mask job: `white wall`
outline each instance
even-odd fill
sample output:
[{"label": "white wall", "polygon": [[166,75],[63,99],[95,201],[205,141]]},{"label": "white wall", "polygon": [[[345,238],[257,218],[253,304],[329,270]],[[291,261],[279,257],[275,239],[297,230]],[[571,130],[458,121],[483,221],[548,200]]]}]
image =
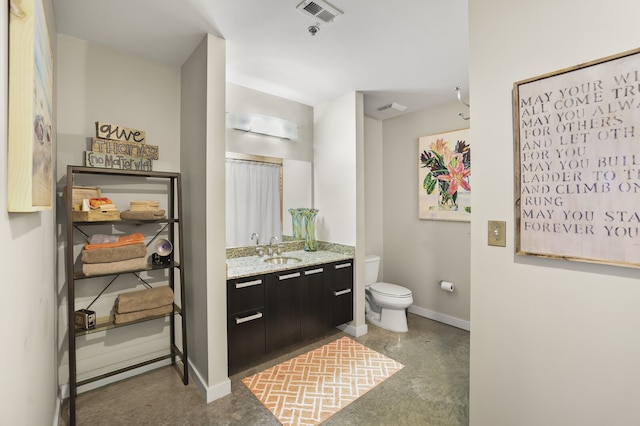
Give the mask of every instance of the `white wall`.
[{"label": "white wall", "polygon": [[[88,150],[90,137],[95,136],[95,121],[103,121],[146,131],[147,143],[159,146],[159,160],[154,160],[153,167],[155,171],[180,171],[180,68],[162,64],[125,54],[75,38],[58,35],[58,66],[56,75],[57,107],[57,151],[58,155],[57,168],[58,190],[61,195],[68,164],[83,165],[84,151]],[[94,333],[87,337],[77,339],[77,372],[79,380],[100,374],[109,370],[152,358],[166,352],[169,326],[167,320],[153,320],[140,325],[106,332]],[[58,348],[61,355],[59,373],[60,384],[68,383],[68,370],[65,250],[66,214],[59,196],[57,210],[60,233],[58,237]],[[123,275],[91,306],[98,317],[109,315],[117,294],[136,287],[139,283],[133,276]],[[77,309],[86,307],[109,281],[99,278],[83,281],[76,286],[76,305]],[[108,188],[109,182],[103,179],[93,182],[104,189]],[[95,232],[112,232],[109,228],[102,228]],[[81,390],[85,390],[101,383],[97,382]]]},{"label": "white wall", "polygon": [[226,135],[226,147],[227,151],[275,157],[280,158],[313,162],[313,108],[303,104],[265,93],[231,83],[226,83],[226,111],[234,113],[256,113],[279,118],[298,125],[298,140],[285,140],[227,128]]},{"label": "white wall", "polygon": [[[469,329],[470,307],[470,223],[418,219],[418,170],[419,164],[418,137],[467,128],[469,123],[458,116],[461,104],[455,101],[444,105],[382,121],[383,140],[382,155],[383,160],[382,177],[382,188],[384,200],[383,219],[383,236],[384,250],[381,254],[384,267],[383,279],[387,282],[397,283],[412,290],[414,302],[409,311],[465,329]],[[470,142],[472,154],[472,204],[475,199],[475,152],[483,148],[482,144],[472,138]],[[443,279],[454,283],[455,291],[451,293],[440,290],[439,283]],[[472,221],[477,219],[472,209]]]},{"label": "white wall", "polygon": [[356,245],[356,144],[357,128],[356,101],[358,94],[354,92],[314,108],[314,125],[315,129],[314,152],[314,207],[320,210],[316,220],[316,236],[318,240],[354,246]]},{"label": "white wall", "polygon": [[[382,131],[383,121],[365,117],[364,122],[365,127],[364,168],[365,177],[364,182],[365,204],[365,215],[364,248],[365,254],[376,254],[382,256],[383,252],[383,199],[383,159],[383,148]],[[380,278],[384,277],[383,265],[381,261],[379,273]]]},{"label": "white wall", "polygon": [[[515,2],[508,0],[469,1],[470,40],[471,138],[474,149],[473,166],[473,219],[471,227],[471,319],[473,326],[471,337],[470,417],[473,426],[534,425],[638,425],[640,392],[640,353],[638,301],[640,297],[640,270],[514,255],[514,171],[511,91],[514,82],[639,47],[637,18],[640,14],[640,3],[623,0],[600,1],[586,0]],[[507,220],[507,248],[486,246],[487,220]]]},{"label": "white wall", "polygon": [[207,402],[230,393],[230,383],[227,376],[225,227],[225,41],[208,34],[182,67],[181,154],[181,167],[185,190],[185,227],[186,257],[185,271],[191,291],[187,298],[188,337],[192,377]]},{"label": "white wall", "polygon": [[[0,184],[2,195],[0,199],[0,254],[5,267],[2,280],[6,302],[0,312],[1,329],[0,333],[3,349],[0,359],[4,367],[0,403],[0,425],[52,425],[57,417],[58,403],[56,399],[57,391],[56,310],[55,273],[55,210],[24,214],[7,213],[7,132],[2,130],[0,137]],[[8,9],[6,2],[0,12],[0,101],[0,129],[7,129],[8,61],[7,57]],[[50,0],[45,2],[53,52],[56,45],[55,35],[56,29]]]},{"label": "white wall", "polygon": [[[234,113],[255,113],[275,117],[286,120],[297,125],[298,129],[298,138],[294,140],[285,140],[277,138],[229,128],[226,129],[226,151],[272,157],[284,159],[283,166],[283,230],[282,235],[292,235],[292,223],[288,208],[307,207],[312,207],[313,192],[312,181],[314,136],[313,131],[313,107],[231,83],[226,83],[226,111]],[[268,242],[268,237],[263,236],[261,241]]]},{"label": "white wall", "polygon": [[180,69],[176,66],[163,64],[135,56],[122,53],[78,39],[59,34],[57,83],[58,87],[58,131],[60,140],[58,165],[60,177],[65,174],[67,164],[82,165],[89,138],[95,136],[95,121],[101,121],[146,131],[147,143],[159,146],[159,160],[154,160],[153,169],[159,171],[179,171],[180,126],[179,122],[180,106]]},{"label": "white wall", "polygon": [[363,269],[365,229],[364,219],[365,215],[364,186],[364,130],[363,97],[362,93],[352,92],[314,108],[314,207],[319,210],[316,222],[316,236],[318,240],[347,245],[355,246],[354,319],[347,331],[356,336],[367,332],[364,317],[364,292]]}]

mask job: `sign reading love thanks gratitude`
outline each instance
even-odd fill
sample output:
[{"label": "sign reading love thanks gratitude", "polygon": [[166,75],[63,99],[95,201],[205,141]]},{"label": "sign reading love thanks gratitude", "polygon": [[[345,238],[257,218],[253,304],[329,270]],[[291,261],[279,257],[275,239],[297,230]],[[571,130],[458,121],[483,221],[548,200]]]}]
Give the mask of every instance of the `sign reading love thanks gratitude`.
[{"label": "sign reading love thanks gratitude", "polygon": [[640,267],[640,48],[574,67],[514,83],[514,114],[516,210],[516,253],[627,266]]},{"label": "sign reading love thanks gratitude", "polygon": [[146,143],[146,135],[145,131],[128,128],[108,123],[100,122],[96,122],[96,136],[99,138],[115,140],[126,142],[133,142],[142,144]]},{"label": "sign reading love thanks gratitude", "polygon": [[127,142],[106,139],[92,138],[91,147],[91,151],[114,154],[127,155],[134,157],[140,157],[155,160],[159,159],[159,147],[155,145]]},{"label": "sign reading love thanks gratitude", "polygon": [[132,157],[127,155],[109,154],[91,151],[85,151],[85,163],[86,167],[93,167],[124,170],[139,171],[152,171],[152,160],[145,158]]},{"label": "sign reading love thanks gratitude", "polygon": [[98,121],[96,125],[96,137],[91,138],[91,151],[85,151],[85,167],[91,167],[138,171],[152,171],[153,160],[159,159],[159,146],[146,144],[146,132],[144,131]]}]

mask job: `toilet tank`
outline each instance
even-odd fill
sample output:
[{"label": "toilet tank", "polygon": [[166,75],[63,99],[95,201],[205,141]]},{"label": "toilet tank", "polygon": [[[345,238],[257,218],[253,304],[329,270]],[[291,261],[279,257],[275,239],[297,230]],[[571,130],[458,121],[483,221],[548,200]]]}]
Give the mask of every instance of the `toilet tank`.
[{"label": "toilet tank", "polygon": [[365,286],[373,284],[377,282],[380,262],[380,256],[374,255],[365,255],[365,267],[364,276]]}]

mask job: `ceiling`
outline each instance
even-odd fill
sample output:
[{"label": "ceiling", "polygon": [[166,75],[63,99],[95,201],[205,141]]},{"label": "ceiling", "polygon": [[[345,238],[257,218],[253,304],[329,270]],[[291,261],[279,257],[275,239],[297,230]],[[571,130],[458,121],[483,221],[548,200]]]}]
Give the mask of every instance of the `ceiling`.
[{"label": "ceiling", "polygon": [[[344,12],[328,24],[295,10],[302,0],[53,0],[57,29],[60,33],[164,63],[182,65],[207,32],[226,40],[227,62],[227,81],[250,88],[312,106],[318,105],[353,91],[363,92],[365,114],[376,119],[384,119],[453,101],[457,96],[455,88],[460,85],[463,99],[468,98],[468,47],[467,0],[330,0],[328,4]],[[378,108],[393,103],[408,107],[403,113],[392,107],[381,113]],[[308,26],[318,25],[319,30],[314,37],[309,33]]]}]

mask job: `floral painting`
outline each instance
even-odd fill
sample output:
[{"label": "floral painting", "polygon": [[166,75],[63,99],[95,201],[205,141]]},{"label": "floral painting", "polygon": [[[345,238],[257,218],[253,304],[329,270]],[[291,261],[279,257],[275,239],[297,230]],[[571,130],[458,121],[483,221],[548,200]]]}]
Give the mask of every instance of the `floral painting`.
[{"label": "floral painting", "polygon": [[427,136],[419,137],[419,166],[418,199],[419,219],[426,219],[460,221],[469,221],[471,214],[471,154],[468,129]]}]

